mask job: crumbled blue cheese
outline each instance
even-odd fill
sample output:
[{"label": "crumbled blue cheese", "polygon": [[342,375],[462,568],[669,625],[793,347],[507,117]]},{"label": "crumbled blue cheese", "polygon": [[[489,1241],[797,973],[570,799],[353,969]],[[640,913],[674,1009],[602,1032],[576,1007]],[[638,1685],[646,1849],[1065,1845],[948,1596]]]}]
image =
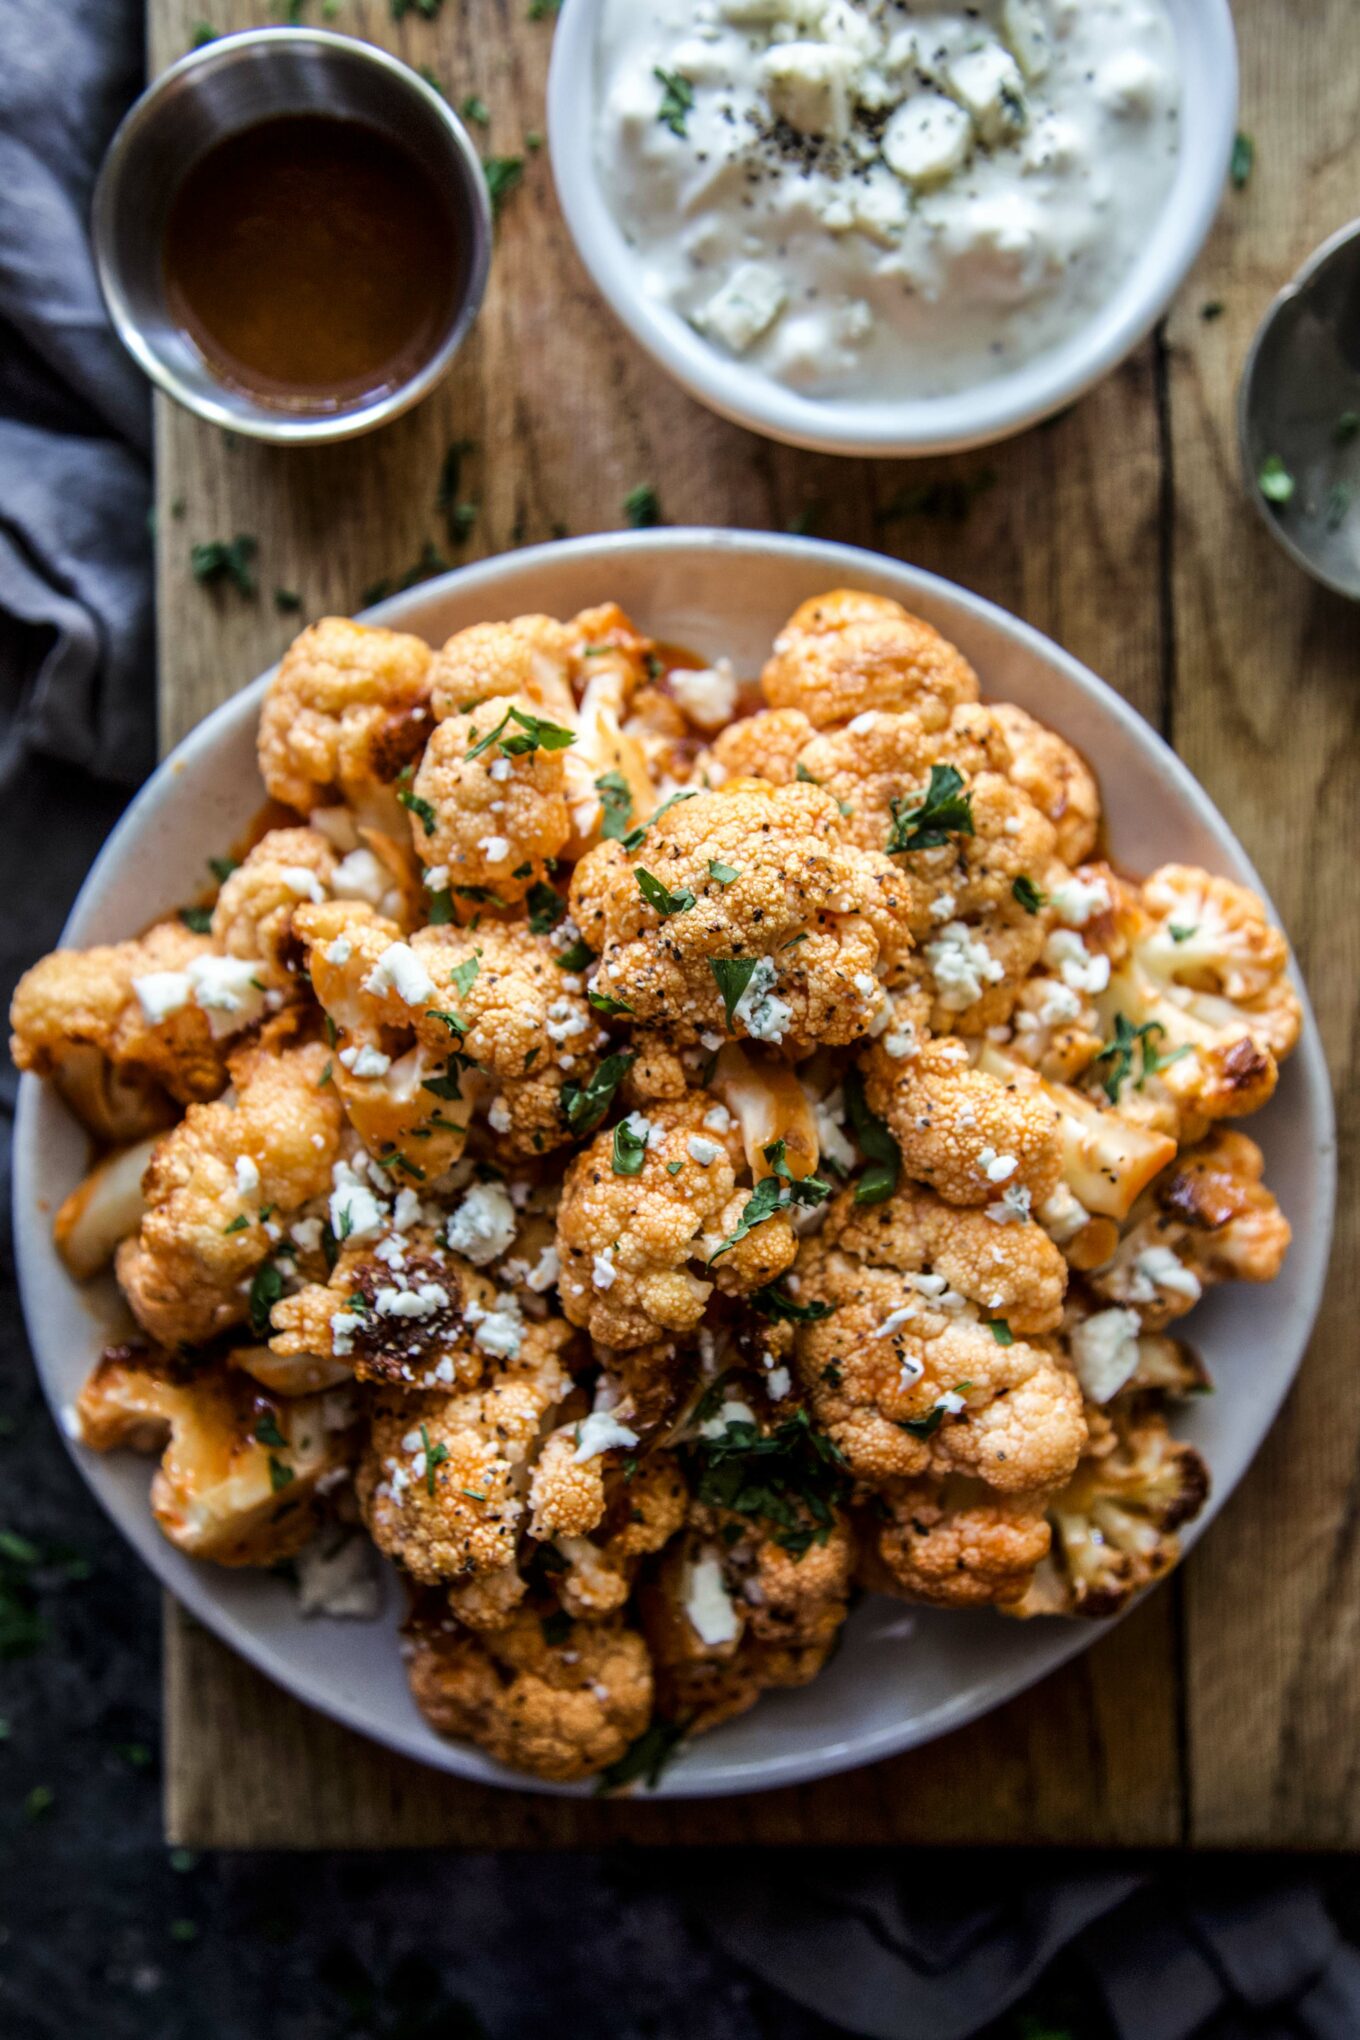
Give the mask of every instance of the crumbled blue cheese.
[{"label": "crumbled blue cheese", "polygon": [[746,262],[740,264],[695,316],[695,324],[711,338],[718,340],[733,353],[744,353],[776,320],[787,301],[787,291],[777,272],[765,264]]},{"label": "crumbled blue cheese", "polygon": [[687,1140],[687,1152],[690,1158],[702,1167],[709,1167],[724,1151],[718,1142],[699,1135],[690,1135]]},{"label": "crumbled blue cheese", "polygon": [[988,1182],[995,1184],[1003,1183],[1014,1175],[1019,1165],[1016,1157],[1008,1154],[999,1154],[990,1146],[984,1146],[978,1156],[978,1165]]},{"label": "crumbled blue cheese", "polygon": [[961,1012],[981,998],[987,985],[999,983],[1005,978],[1004,966],[992,955],[985,942],[963,922],[952,921],[945,925],[938,936],[925,945],[925,955],[934,976],[939,1003],[948,1012]]},{"label": "crumbled blue cheese", "polygon": [[587,1415],[576,1428],[572,1464],[584,1464],[612,1449],[633,1447],[638,1443],[638,1435],[609,1411],[597,1410]]},{"label": "crumbled blue cheese", "polygon": [[359,1241],[375,1237],[384,1230],[387,1222],[387,1205],[378,1200],[371,1189],[357,1178],[344,1162],[336,1162],[333,1172],[334,1188],[329,1200],[328,1211],[332,1234],[338,1242]]},{"label": "crumbled blue cheese", "polygon": [[511,843],[505,836],[497,834],[489,834],[478,839],[477,846],[489,864],[496,864],[504,861],[511,855]]},{"label": "crumbled blue cheese", "polygon": [[265,987],[258,979],[259,964],[248,960],[203,954],[192,960],[186,970],[193,1002],[206,1014],[213,1037],[221,1037],[253,1025],[262,1017],[266,1007]]},{"label": "crumbled blue cheese", "polygon": [[373,851],[365,846],[354,849],[343,858],[334,875],[331,888],[334,898],[359,900],[380,909],[390,889],[391,879]]},{"label": "crumbled blue cheese", "polygon": [[1108,987],[1111,971],[1110,960],[1106,955],[1090,953],[1079,933],[1072,929],[1056,927],[1048,936],[1043,953],[1045,963],[1059,974],[1062,981],[1070,990],[1081,993],[1098,994]]},{"label": "crumbled blue cheese", "polygon": [[405,942],[399,941],[387,946],[364,981],[364,990],[380,997],[394,991],[403,1003],[411,1007],[426,1006],[435,996],[435,986],[414,951]]},{"label": "crumbled blue cheese", "polygon": [[234,1167],[235,1186],[239,1195],[244,1197],[257,1190],[260,1185],[260,1174],[258,1166],[251,1156],[243,1154],[237,1158]]},{"label": "crumbled blue cheese", "polygon": [[339,1051],[339,1062],[357,1078],[380,1078],[386,1075],[391,1067],[391,1058],[383,1052],[368,1044],[356,1045]]},{"label": "crumbled blue cheese", "polygon": [[738,703],[738,682],[731,659],[721,658],[712,667],[701,669],[674,668],[668,673],[668,685],[671,693],[688,719],[706,732],[717,732],[734,718]]},{"label": "crumbled blue cheese", "polygon": [[703,1644],[711,1649],[733,1642],[741,1634],[741,1621],[724,1583],[721,1564],[717,1557],[705,1556],[686,1566],[683,1578],[682,1603],[688,1620]]},{"label": "crumbled blue cheese", "polygon": [[186,972],[162,971],[147,973],[132,979],[132,988],[147,1023],[152,1026],[159,1025],[190,1003],[191,985]]},{"label": "crumbled blue cheese", "polygon": [[1134,1301],[1151,1301],[1158,1291],[1183,1297],[1193,1304],[1202,1295],[1202,1284],[1194,1270],[1185,1264],[1169,1245],[1154,1245],[1139,1252],[1135,1259],[1135,1269],[1147,1288],[1135,1297],[1131,1287],[1130,1294]]},{"label": "crumbled blue cheese", "polygon": [[714,1414],[699,1424],[698,1433],[700,1437],[710,1440],[722,1438],[730,1425],[741,1423],[755,1424],[756,1420],[753,1411],[747,1403],[737,1398],[727,1398]]},{"label": "crumbled blue cheese", "polygon": [[986,1216],[998,1223],[1022,1223],[1027,1221],[1030,1214],[1031,1192],[1022,1186],[1010,1184],[999,1201],[993,1201],[985,1206]]},{"label": "crumbled blue cheese", "polygon": [[612,1287],[617,1279],[618,1272],[613,1261],[614,1248],[609,1247],[593,1255],[592,1266],[592,1283],[596,1290],[605,1291]]},{"label": "crumbled blue cheese", "polygon": [[485,1265],[506,1252],[513,1243],[517,1229],[517,1220],[511,1199],[502,1182],[491,1181],[472,1185],[463,1196],[458,1207],[447,1221],[445,1235],[447,1246],[479,1266]]},{"label": "crumbled blue cheese", "polygon": [[792,1019],[792,1009],[774,994],[773,988],[778,980],[777,968],[772,958],[765,957],[758,960],[745,990],[733,1009],[733,1022],[740,1024],[751,1038],[780,1043]]},{"label": "crumbled blue cheese", "polygon": [[1104,1404],[1124,1387],[1138,1367],[1140,1322],[1136,1312],[1125,1307],[1115,1307],[1094,1314],[1078,1323],[1071,1333],[1070,1349],[1074,1367],[1084,1393],[1093,1403]]},{"label": "crumbled blue cheese", "polygon": [[300,900],[306,900],[319,904],[327,898],[326,891],[315,871],[305,866],[285,866],[280,869],[280,877],[287,890]]},{"label": "crumbled blue cheese", "polygon": [[1108,910],[1112,903],[1108,887],[1102,878],[1086,880],[1075,874],[1054,887],[1050,895],[1051,904],[1064,926],[1075,929],[1083,928],[1096,915]]}]

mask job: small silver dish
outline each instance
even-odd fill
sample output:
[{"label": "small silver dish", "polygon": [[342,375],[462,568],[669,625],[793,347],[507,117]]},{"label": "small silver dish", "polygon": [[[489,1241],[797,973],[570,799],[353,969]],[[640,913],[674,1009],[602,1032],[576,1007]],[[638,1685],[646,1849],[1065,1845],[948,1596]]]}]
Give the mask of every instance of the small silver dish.
[{"label": "small silver dish", "polygon": [[1360,601],[1360,219],[1328,238],[1270,306],[1251,347],[1240,384],[1238,416],[1240,450],[1248,490],[1275,539],[1300,567],[1333,592]]},{"label": "small silver dish", "polygon": [[[492,236],[490,200],[479,156],[463,125],[438,92],[400,61],[365,42],[320,30],[269,28],[224,37],[186,55],[164,72],[131,109],[114,136],[95,187],[92,224],[96,267],[111,320],[121,340],[149,378],[183,406],[219,426],[277,444],[311,444],[353,438],[399,415],[422,399],[445,375],[480,306],[489,270]],[[273,116],[320,113],[366,122],[411,152],[450,201],[459,263],[448,326],[432,355],[400,386],[344,408],[310,409],[272,405],[222,378],[168,312],[163,271],[163,243],[168,214],[185,173],[214,143]]]}]

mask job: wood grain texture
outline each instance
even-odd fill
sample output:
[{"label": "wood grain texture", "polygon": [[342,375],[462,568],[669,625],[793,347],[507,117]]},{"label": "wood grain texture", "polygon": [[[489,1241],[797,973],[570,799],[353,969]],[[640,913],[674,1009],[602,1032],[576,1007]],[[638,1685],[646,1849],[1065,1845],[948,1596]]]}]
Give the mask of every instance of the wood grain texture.
[{"label": "wood grain texture", "polygon": [[[1187,755],[1246,834],[1301,937],[1345,921],[1339,843],[1344,840],[1339,622],[1318,621],[1292,571],[1250,532],[1228,429],[1231,387],[1256,301],[1323,227],[1311,195],[1286,222],[1282,192],[1303,145],[1305,66],[1325,70],[1325,35],[1307,59],[1283,24],[1329,11],[1308,6],[1253,0],[1240,10],[1253,81],[1274,67],[1279,96],[1259,118],[1260,186],[1235,202],[1230,224],[1174,321],[1170,354],[1151,343],[1077,407],[1048,426],[986,453],[922,467],[831,459],[775,447],[708,415],[653,369],[600,303],[564,235],[542,152],[505,208],[485,310],[448,383],[406,420],[354,445],[301,453],[235,442],[160,400],[157,409],[162,735],[167,745],[278,655],[297,627],[270,599],[276,585],[299,593],[306,616],[358,607],[364,589],[418,559],[428,540],[456,563],[553,536],[619,527],[625,493],[643,480],[659,488],[667,521],[781,529],[810,511],[818,533],[894,553],[976,589],[1056,637],[1158,723],[1174,711]],[[1317,1469],[1304,1430],[1326,1433],[1327,1505],[1336,1516],[1355,1465],[1355,1436],[1321,1422],[1322,1390],[1310,1377],[1291,1432],[1179,1580],[1085,1656],[987,1720],[910,1757],[804,1789],[695,1806],[558,1801],[471,1788],[389,1756],[286,1698],[175,1609],[167,1608],[167,1826],[174,1841],[196,1846],[582,1846],[603,1842],[964,1842],[1164,1845],[1186,1840],[1305,1838],[1288,1785],[1276,1804],[1286,1720],[1316,1772],[1310,1839],[1353,1839],[1360,1820],[1333,1818],[1343,1747],[1325,1752],[1351,1658],[1340,1611],[1353,1574],[1325,1586],[1332,1536],[1307,1496]],[[387,0],[343,0],[334,27],[367,35],[437,73],[454,103],[475,91],[492,109],[486,152],[518,154],[541,114],[551,26],[529,22],[527,0],[476,0],[394,25]],[[183,51],[202,17],[221,30],[270,19],[255,0],[150,0],[152,68]],[[198,587],[187,570],[190,544],[240,532],[259,537],[260,598]],[[1332,678],[1315,673],[1319,731],[1280,768],[1281,730],[1306,613],[1310,661],[1325,643]],[[481,508],[468,544],[452,550],[434,508],[439,471],[451,441],[475,440],[463,487]],[[943,478],[979,485],[966,521],[890,514],[902,488]],[[1280,1517],[1252,1497],[1261,1482],[1314,1528],[1281,1566]],[[1195,320],[1199,294],[1232,299],[1230,315],[1212,332]],[[1253,1691],[1243,1706],[1241,1663],[1265,1594],[1269,1632],[1252,1638]],[[1322,895],[1305,902],[1304,850],[1330,873]],[[1306,1632],[1316,1686],[1301,1706],[1295,1690]],[[1339,1050],[1346,1020],[1340,988],[1323,1017]],[[1299,1583],[1335,1610],[1323,1635]],[[1269,854],[1285,810],[1298,833]],[[1294,797],[1277,799],[1268,776],[1282,768]],[[1185,557],[1171,580],[1172,532]],[[1175,415],[1174,471],[1165,438]]]}]

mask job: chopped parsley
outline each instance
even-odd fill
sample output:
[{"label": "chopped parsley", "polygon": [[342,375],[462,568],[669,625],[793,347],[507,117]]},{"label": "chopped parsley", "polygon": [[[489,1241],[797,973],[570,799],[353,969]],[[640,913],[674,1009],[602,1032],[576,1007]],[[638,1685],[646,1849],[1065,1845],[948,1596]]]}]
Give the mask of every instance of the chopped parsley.
[{"label": "chopped parsley", "polygon": [[1239,130],[1235,135],[1230,162],[1230,176],[1233,187],[1241,191],[1248,183],[1255,164],[1255,144],[1251,135]]},{"label": "chopped parsley", "polygon": [[491,156],[483,159],[482,166],[486,181],[493,217],[497,217],[506,199],[522,181],[524,173],[524,159],[517,156]]},{"label": "chopped parsley", "polygon": [[556,1648],[567,1642],[572,1630],[571,1618],[564,1610],[558,1609],[541,1618],[540,1626],[544,1642],[551,1648]]},{"label": "chopped parsley", "polygon": [[243,1213],[238,1215],[222,1229],[224,1235],[232,1235],[248,1228],[250,1222],[248,1217]]},{"label": "chopped parsley", "polygon": [[619,1084],[636,1059],[635,1052],[617,1051],[604,1059],[584,1086],[570,1080],[563,1085],[561,1094],[562,1108],[569,1127],[576,1132],[590,1132],[607,1113]]},{"label": "chopped parsley", "polygon": [[675,805],[695,797],[695,789],[682,789],[673,793],[656,808],[646,822],[632,829],[621,839],[625,850],[631,852],[639,848],[648,831]]},{"label": "chopped parsley", "polygon": [[205,907],[189,907],[181,910],[179,916],[182,924],[192,932],[200,934],[207,934],[211,932],[212,918],[212,910]]},{"label": "chopped parsley", "polygon": [[745,993],[758,966],[758,957],[742,958],[710,958],[710,967],[723,1001],[727,1026],[731,1030],[735,1011]]},{"label": "chopped parsley", "polygon": [[265,1261],[256,1272],[249,1290],[249,1315],[251,1326],[257,1338],[262,1340],[268,1336],[271,1326],[271,1315],[273,1307],[283,1296],[283,1276],[271,1261]]},{"label": "chopped parsley", "polygon": [[563,0],[529,0],[528,18],[532,21],[538,21],[555,18],[561,11]]},{"label": "chopped parsley", "polygon": [[691,83],[677,72],[669,72],[658,66],[653,68],[653,76],[663,89],[656,119],[680,139],[687,139],[687,118],[694,105],[694,89]]},{"label": "chopped parsley", "polygon": [[629,1003],[615,998],[607,994],[590,989],[587,993],[588,1003],[595,1009],[610,1017],[632,1013],[633,1009]]},{"label": "chopped parsley", "polygon": [[885,1122],[868,1108],[861,1074],[851,1069],[845,1077],[844,1088],[847,1115],[857,1144],[868,1163],[855,1182],[853,1197],[856,1204],[871,1205],[885,1201],[895,1192],[901,1168],[900,1150]]},{"label": "chopped parsley", "polygon": [[478,94],[468,94],[461,103],[459,110],[464,119],[472,121],[481,126],[487,126],[490,122],[490,113],[485,101]]},{"label": "chopped parsley", "polygon": [[547,934],[560,923],[567,913],[566,903],[554,889],[540,880],[530,887],[526,903],[528,908],[530,932],[538,935]]},{"label": "chopped parsley", "polygon": [[734,882],[740,874],[738,869],[717,859],[710,859],[708,866],[710,876],[718,885],[727,886]]},{"label": "chopped parsley", "polygon": [[286,1450],[288,1441],[280,1430],[276,1416],[273,1411],[265,1411],[256,1422],[253,1434],[256,1441],[261,1444]]},{"label": "chopped parsley", "polygon": [[1161,1023],[1149,1020],[1136,1028],[1122,1012],[1115,1014],[1114,1039],[1101,1048],[1094,1059],[1096,1063],[1108,1062],[1110,1067],[1101,1084],[1111,1104],[1117,1105],[1122,1086],[1133,1077],[1135,1051],[1141,1055],[1141,1072],[1134,1081],[1134,1088],[1141,1090],[1146,1080],[1190,1052],[1188,1043],[1164,1056],[1153,1041],[1153,1036],[1164,1036],[1166,1030]]},{"label": "chopped parsley", "polygon": [[994,486],[997,478],[994,469],[985,469],[973,477],[942,477],[904,487],[885,505],[874,513],[875,523],[882,525],[918,517],[953,523],[962,523],[970,517],[975,500]]},{"label": "chopped parsley", "polygon": [[1014,1342],[1014,1336],[1007,1321],[1003,1319],[994,1319],[987,1321],[987,1326],[997,1344],[1003,1348],[1012,1346]]},{"label": "chopped parsley", "polygon": [[798,782],[810,784],[814,786],[819,786],[823,783],[809,772],[802,762],[798,761],[795,768],[795,777]]},{"label": "chopped parsley", "polygon": [[607,840],[621,840],[627,835],[633,812],[633,798],[631,790],[621,772],[612,770],[595,779],[595,787],[600,796],[602,816],[600,836]]},{"label": "chopped parsley", "polygon": [[[469,761],[478,758],[495,744],[506,757],[528,756],[538,750],[557,751],[576,743],[575,733],[551,722],[511,706],[497,725],[485,736],[471,746],[464,755]],[[520,726],[518,732],[505,733],[512,722]]]},{"label": "chopped parsley", "polygon": [[209,868],[219,885],[223,884],[232,873],[239,868],[238,860],[225,855],[225,857],[211,857],[207,860]]},{"label": "chopped parsley", "polygon": [[254,596],[257,588],[252,562],[258,550],[258,540],[253,536],[242,533],[229,541],[213,540],[192,545],[190,553],[191,569],[195,579],[205,585],[227,580],[244,596]]},{"label": "chopped parsley", "polygon": [[752,1308],[762,1315],[775,1320],[797,1323],[815,1323],[834,1313],[836,1306],[819,1301],[801,1304],[778,1283],[771,1283],[751,1293],[748,1300]]},{"label": "chopped parsley", "polygon": [[696,896],[688,889],[672,892],[658,879],[644,868],[638,866],[633,874],[644,899],[665,919],[693,908]]},{"label": "chopped parsley", "polygon": [[[624,1754],[600,1773],[596,1789],[598,1795],[640,1781],[652,1789],[656,1786],[665,1767],[677,1753],[687,1732],[687,1724],[659,1721],[654,1723],[628,1747]],[[536,4],[551,5],[553,0],[536,0]]]},{"label": "chopped parsley", "polygon": [[945,846],[950,833],[970,836],[974,834],[971,792],[965,791],[963,777],[953,765],[931,765],[928,789],[913,806],[908,795],[896,798],[891,802],[893,826],[886,848],[888,855],[908,853]]},{"label": "chopped parsley", "polygon": [[745,1238],[756,1227],[790,1204],[798,1204],[814,1207],[830,1195],[831,1186],[816,1175],[795,1177],[788,1163],[785,1140],[781,1138],[762,1149],[763,1155],[772,1172],[757,1183],[740,1216],[736,1230],[726,1238],[709,1258],[709,1266]]},{"label": "chopped parsley", "polygon": [[479,951],[454,968],[450,974],[450,980],[461,1000],[466,998],[479,973],[481,952]]},{"label": "chopped parsley", "polygon": [[800,1409],[766,1434],[751,1420],[729,1422],[717,1438],[698,1439],[690,1449],[699,1469],[694,1491],[699,1502],[772,1524],[775,1542],[798,1558],[815,1542],[824,1542],[833,1524],[835,1506],[845,1500],[851,1487],[840,1447],[814,1428],[806,1410]]},{"label": "chopped parsley", "polygon": [[268,1460],[271,1492],[277,1493],[292,1483],[295,1478],[294,1470],[270,1453]]},{"label": "chopped parsley", "polygon": [[[427,1425],[423,1422],[419,1427],[425,1461],[425,1475],[427,1494],[433,1498],[435,1491],[435,1477],[437,1468],[449,1458],[449,1448],[442,1440],[432,1446]],[[485,1496],[477,1497],[484,1500]]]},{"label": "chopped parsley", "polygon": [[444,517],[450,541],[457,544],[467,538],[476,520],[479,505],[462,499],[462,466],[464,459],[476,452],[476,443],[466,438],[452,443],[445,454],[436,494],[436,508]]},{"label": "chopped parsley", "polygon": [[1258,471],[1258,485],[1263,497],[1274,506],[1283,507],[1291,501],[1296,491],[1295,478],[1278,455],[1271,454],[1264,459]]},{"label": "chopped parsley", "polygon": [[1029,876],[1022,874],[1013,881],[1012,890],[1013,896],[1027,914],[1036,915],[1047,902],[1047,897]]},{"label": "chopped parsley", "polygon": [[276,610],[280,613],[295,613],[302,608],[302,597],[298,592],[277,586],[273,589],[273,599]]},{"label": "chopped parsley", "polygon": [[436,832],[437,818],[432,803],[403,786],[398,791],[398,800],[403,807],[417,816],[422,823],[427,836],[432,836]]},{"label": "chopped parsley", "polygon": [[635,1176],[641,1173],[647,1150],[647,1134],[638,1134],[626,1121],[621,1121],[614,1129],[612,1168],[615,1174],[627,1177]]},{"label": "chopped parsley", "polygon": [[628,524],[635,529],[653,528],[662,522],[660,501],[656,489],[645,482],[634,487],[624,499],[623,512]]},{"label": "chopped parsley", "polygon": [[1182,925],[1168,923],[1168,931],[1173,942],[1178,945],[1192,938],[1198,931],[1198,924]]},{"label": "chopped parsley", "polygon": [[556,966],[563,971],[579,973],[587,968],[595,959],[595,953],[583,937],[579,937],[555,958]]}]

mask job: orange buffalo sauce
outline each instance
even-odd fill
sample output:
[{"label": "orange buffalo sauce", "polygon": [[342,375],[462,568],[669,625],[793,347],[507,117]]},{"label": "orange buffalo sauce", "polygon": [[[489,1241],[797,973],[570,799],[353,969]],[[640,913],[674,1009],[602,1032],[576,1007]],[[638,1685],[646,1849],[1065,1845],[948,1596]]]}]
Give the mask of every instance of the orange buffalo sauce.
[{"label": "orange buffalo sauce", "polygon": [[308,114],[271,118],[221,140],[191,167],[171,204],[164,245],[165,282],[170,313],[222,379],[281,409],[343,409],[404,385],[435,352],[451,321],[462,272],[453,210],[424,167],[401,145],[360,121]]}]

